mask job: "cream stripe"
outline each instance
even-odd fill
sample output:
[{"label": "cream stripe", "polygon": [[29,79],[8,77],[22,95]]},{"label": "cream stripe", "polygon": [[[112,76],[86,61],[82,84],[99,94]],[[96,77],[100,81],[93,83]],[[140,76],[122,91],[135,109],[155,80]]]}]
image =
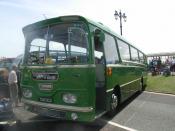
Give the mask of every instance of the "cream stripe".
[{"label": "cream stripe", "polygon": [[[120,87],[126,86],[126,85],[130,84],[139,80],[141,80],[141,78],[137,78],[139,79],[136,79],[127,83],[120,85]],[[105,92],[108,92],[113,91],[113,87],[112,89],[109,89]]]},{"label": "cream stripe", "polygon": [[134,64],[141,65],[145,66],[146,65],[138,62],[131,61],[123,60],[121,61],[125,63],[130,63]]},{"label": "cream stripe", "polygon": [[127,65],[115,64],[107,64],[107,67],[125,67],[123,68],[132,67],[140,68],[144,68],[146,67],[140,66],[135,66]]},{"label": "cream stripe", "polygon": [[50,68],[89,68],[96,67],[95,64],[91,64],[89,65],[54,65],[40,66],[21,66],[22,69],[25,67],[32,69],[36,69],[34,68],[38,69],[37,68],[41,69]]},{"label": "cream stripe", "polygon": [[141,79],[142,78],[137,78],[139,79],[136,79],[127,83],[120,85],[122,87],[132,83]]}]

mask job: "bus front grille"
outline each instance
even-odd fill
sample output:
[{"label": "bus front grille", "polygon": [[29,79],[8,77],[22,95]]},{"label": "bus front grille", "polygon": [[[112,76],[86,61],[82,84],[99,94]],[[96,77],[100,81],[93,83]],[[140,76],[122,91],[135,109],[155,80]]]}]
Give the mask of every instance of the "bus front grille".
[{"label": "bus front grille", "polygon": [[66,112],[61,111],[57,110],[51,109],[46,108],[37,106],[33,106],[32,108],[32,112],[34,112],[43,116],[53,117],[54,118],[65,119],[66,117]]}]

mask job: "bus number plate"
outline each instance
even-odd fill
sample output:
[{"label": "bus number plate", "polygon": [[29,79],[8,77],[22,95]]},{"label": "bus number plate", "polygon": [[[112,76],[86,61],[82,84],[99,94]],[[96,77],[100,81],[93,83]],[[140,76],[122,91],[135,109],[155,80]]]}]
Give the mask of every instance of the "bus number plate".
[{"label": "bus number plate", "polygon": [[41,98],[40,96],[39,101],[48,103],[52,103],[52,98],[42,97]]}]

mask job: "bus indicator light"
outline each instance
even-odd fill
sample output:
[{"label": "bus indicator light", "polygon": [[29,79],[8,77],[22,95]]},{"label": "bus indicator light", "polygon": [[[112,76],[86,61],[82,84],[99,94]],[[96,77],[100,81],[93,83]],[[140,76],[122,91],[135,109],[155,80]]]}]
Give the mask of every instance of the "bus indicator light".
[{"label": "bus indicator light", "polygon": [[107,76],[111,76],[112,74],[112,69],[113,68],[109,67],[107,69]]}]

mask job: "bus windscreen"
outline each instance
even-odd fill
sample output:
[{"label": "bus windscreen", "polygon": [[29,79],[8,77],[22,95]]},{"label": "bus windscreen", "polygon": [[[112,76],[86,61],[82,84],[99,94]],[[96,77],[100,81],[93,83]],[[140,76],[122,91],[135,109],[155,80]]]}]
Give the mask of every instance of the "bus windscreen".
[{"label": "bus windscreen", "polygon": [[32,31],[27,33],[26,38],[26,47],[27,45],[26,52],[26,57],[25,61],[27,65],[31,65],[52,64],[87,64],[89,55],[88,50],[88,34],[85,25],[81,23],[72,24],[74,23],[70,24],[59,24],[54,26],[50,26]]}]

